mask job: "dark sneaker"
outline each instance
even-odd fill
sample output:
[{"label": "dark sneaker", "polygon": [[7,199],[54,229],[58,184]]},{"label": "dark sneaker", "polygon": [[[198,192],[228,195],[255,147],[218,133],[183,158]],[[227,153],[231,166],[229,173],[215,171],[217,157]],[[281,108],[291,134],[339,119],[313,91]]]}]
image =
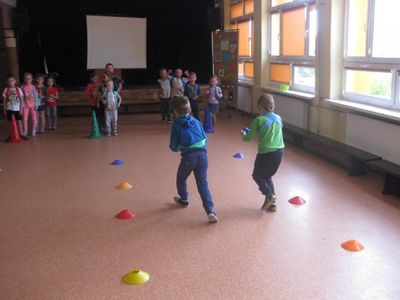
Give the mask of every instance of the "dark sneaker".
[{"label": "dark sneaker", "polygon": [[276,197],[275,195],[271,195],[271,196],[266,197],[264,203],[261,208],[261,210],[268,210],[270,206],[274,203],[275,203]]},{"label": "dark sneaker", "polygon": [[180,205],[184,207],[185,207],[189,206],[189,202],[188,200],[184,200],[179,197],[180,196],[175,196],[174,199],[175,202]]},{"label": "dark sneaker", "polygon": [[24,135],[21,135],[21,138],[26,141],[27,139],[28,141],[28,137]]},{"label": "dark sneaker", "polygon": [[210,223],[214,223],[218,222],[218,218],[215,212],[212,212],[208,214],[208,218]]}]

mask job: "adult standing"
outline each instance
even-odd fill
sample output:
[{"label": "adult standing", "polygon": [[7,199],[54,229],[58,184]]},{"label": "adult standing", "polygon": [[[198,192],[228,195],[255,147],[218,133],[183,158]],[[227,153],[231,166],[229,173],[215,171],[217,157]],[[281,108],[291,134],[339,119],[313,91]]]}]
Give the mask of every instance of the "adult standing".
[{"label": "adult standing", "polygon": [[123,79],[114,73],[114,67],[112,63],[107,63],[105,67],[106,71],[106,72],[110,73],[111,77],[112,82],[113,80],[114,86],[114,90],[119,93],[120,93],[123,87]]}]

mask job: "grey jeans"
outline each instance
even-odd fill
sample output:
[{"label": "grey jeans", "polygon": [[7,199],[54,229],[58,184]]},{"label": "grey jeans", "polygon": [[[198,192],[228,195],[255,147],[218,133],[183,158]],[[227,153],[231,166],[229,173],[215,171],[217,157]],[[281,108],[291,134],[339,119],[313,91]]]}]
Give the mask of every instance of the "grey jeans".
[{"label": "grey jeans", "polygon": [[117,133],[117,129],[118,113],[118,109],[116,108],[114,109],[105,109],[105,128],[106,134],[115,133]]},{"label": "grey jeans", "polygon": [[57,106],[48,106],[46,107],[48,123],[48,128],[56,128],[57,126]]}]

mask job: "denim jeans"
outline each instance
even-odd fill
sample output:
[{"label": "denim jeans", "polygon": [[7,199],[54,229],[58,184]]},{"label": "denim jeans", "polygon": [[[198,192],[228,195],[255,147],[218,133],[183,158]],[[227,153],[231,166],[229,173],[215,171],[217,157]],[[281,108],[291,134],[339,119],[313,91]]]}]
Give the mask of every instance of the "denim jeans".
[{"label": "denim jeans", "polygon": [[193,117],[200,121],[199,116],[199,109],[198,100],[190,100],[190,104],[193,115]]},{"label": "denim jeans", "polygon": [[187,179],[193,170],[196,181],[197,188],[202,200],[204,208],[207,214],[214,211],[212,198],[208,187],[207,172],[208,166],[208,162],[207,153],[204,151],[193,151],[193,152],[182,154],[181,162],[180,163],[177,174],[177,185],[178,193],[182,200],[188,200],[187,183]]},{"label": "denim jeans", "polygon": [[256,158],[253,173],[253,179],[257,184],[261,193],[267,197],[275,194],[274,183],[273,185],[272,177],[277,171],[279,167],[283,157],[283,149],[280,149],[273,152],[262,154],[259,153]]},{"label": "denim jeans", "polygon": [[48,123],[48,128],[56,128],[57,126],[57,106],[48,106],[46,107]]},{"label": "denim jeans", "polygon": [[162,121],[166,120],[170,121],[170,112],[171,100],[168,98],[160,98],[161,110]]}]

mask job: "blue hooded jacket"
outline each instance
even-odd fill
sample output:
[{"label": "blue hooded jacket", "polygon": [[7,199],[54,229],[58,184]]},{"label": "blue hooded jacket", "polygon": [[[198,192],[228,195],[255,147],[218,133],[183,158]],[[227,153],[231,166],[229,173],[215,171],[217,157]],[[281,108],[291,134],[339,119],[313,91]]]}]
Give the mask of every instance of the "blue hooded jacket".
[{"label": "blue hooded jacket", "polygon": [[172,127],[170,141],[170,149],[175,152],[180,152],[181,150],[182,154],[194,151],[195,150],[202,150],[206,151],[206,144],[207,138],[202,125],[198,120],[193,117],[189,115],[183,115],[175,120]]}]

